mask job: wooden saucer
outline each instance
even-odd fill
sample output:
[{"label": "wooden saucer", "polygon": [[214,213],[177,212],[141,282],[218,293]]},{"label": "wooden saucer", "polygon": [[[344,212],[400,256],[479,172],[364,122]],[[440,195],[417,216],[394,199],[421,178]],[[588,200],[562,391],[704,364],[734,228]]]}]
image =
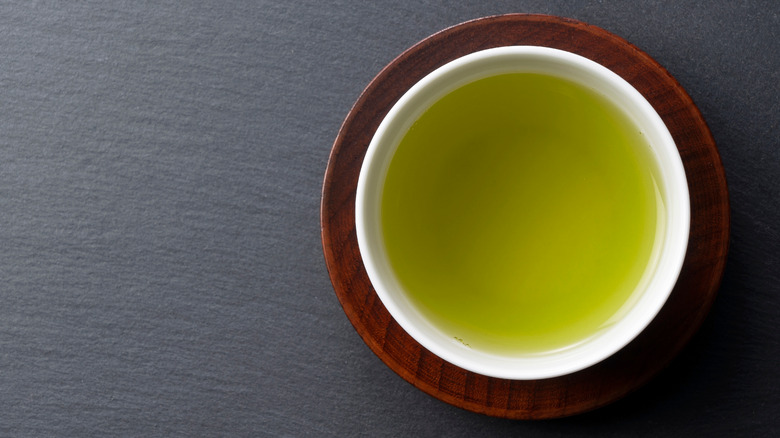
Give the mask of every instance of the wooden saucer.
[{"label": "wooden saucer", "polygon": [[[333,286],[346,314],[364,341],[390,368],[419,389],[450,404],[478,413],[514,419],[537,419],[561,417],[580,413],[609,404],[646,383],[675,357],[698,329],[713,303],[725,267],[729,232],[729,207],[725,174],[712,136],[698,109],[677,81],[662,67],[647,55],[623,39],[597,27],[573,20],[541,15],[510,14],[474,20],[443,30],[407,50],[382,70],[363,92],[346,118],[332,148],[323,186],[321,209],[322,240],[325,258]],[[625,348],[606,360],[580,372],[544,380],[509,380],[483,376],[454,366],[426,350],[401,329],[379,300],[364,269],[355,234],[355,196],[359,172],[366,149],[380,122],[395,102],[418,80],[449,61],[479,50],[508,45],[531,45],[552,47],[576,53],[604,65],[624,78],[643,94],[663,119],[677,144],[687,175],[691,201],[691,230],[687,253],[680,277],[666,305],[646,330]]]}]

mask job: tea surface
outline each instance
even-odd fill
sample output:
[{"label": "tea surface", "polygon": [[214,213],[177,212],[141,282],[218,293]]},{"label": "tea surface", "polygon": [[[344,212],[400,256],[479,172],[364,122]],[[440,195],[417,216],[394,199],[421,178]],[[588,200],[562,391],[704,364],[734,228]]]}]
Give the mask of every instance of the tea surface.
[{"label": "tea surface", "polygon": [[419,118],[401,141],[388,169],[381,205],[383,235],[390,263],[411,300],[441,332],[472,348],[505,354],[539,352],[561,348],[584,340],[606,325],[630,297],[650,261],[657,232],[657,218],[663,206],[656,189],[648,145],[638,128],[610,103],[592,91],[563,79],[533,74],[507,74],[483,79],[459,88],[438,101]]}]

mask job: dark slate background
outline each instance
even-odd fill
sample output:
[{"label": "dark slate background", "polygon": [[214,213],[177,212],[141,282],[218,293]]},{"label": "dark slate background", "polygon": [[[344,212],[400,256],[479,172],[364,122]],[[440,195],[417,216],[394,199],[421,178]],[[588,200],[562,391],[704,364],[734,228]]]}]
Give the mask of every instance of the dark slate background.
[{"label": "dark slate background", "polygon": [[[780,3],[775,1],[637,2],[505,1],[501,2],[309,1],[20,1],[0,4],[0,436],[602,436],[780,436],[780,330],[780,258],[780,144],[779,137]],[[733,226],[730,258],[719,297],[702,330],[673,364],[646,387],[621,402],[589,414],[558,421],[514,422],[469,413],[430,398],[395,375],[365,346],[344,315],[330,285],[321,250],[318,215],[321,185],[329,150],[346,113],[372,77],[402,51],[432,33],[465,20],[505,12],[537,12],[573,17],[617,33],[653,56],[679,80],[700,107],[718,143],[730,184]]]}]

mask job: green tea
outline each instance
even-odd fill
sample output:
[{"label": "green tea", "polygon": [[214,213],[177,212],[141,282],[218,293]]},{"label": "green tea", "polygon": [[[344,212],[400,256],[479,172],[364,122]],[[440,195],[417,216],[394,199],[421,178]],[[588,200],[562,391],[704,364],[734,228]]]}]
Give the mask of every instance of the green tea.
[{"label": "green tea", "polygon": [[453,91],[431,106],[405,134],[388,168],[381,204],[382,231],[389,261],[409,297],[432,324],[448,336],[472,348],[504,354],[525,354],[561,348],[584,340],[606,326],[630,298],[652,259],[663,206],[655,180],[653,159],[642,133],[621,111],[595,92],[563,79],[538,74],[507,74],[481,79]]}]

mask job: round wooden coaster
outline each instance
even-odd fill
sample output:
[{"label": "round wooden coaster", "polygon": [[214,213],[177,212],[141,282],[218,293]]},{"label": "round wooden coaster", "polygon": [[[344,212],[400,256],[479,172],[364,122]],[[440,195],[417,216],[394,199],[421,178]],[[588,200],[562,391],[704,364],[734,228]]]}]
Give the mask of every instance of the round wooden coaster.
[{"label": "round wooden coaster", "polygon": [[[381,71],[360,96],[344,122],[332,149],[324,181],[321,208],[322,239],[325,258],[333,286],[346,314],[364,341],[390,368],[419,389],[450,404],[472,411],[500,417],[523,419],[555,418],[581,413],[613,402],[645,383],[673,359],[698,329],[713,303],[724,270],[729,237],[729,208],[725,174],[714,141],[704,120],[689,96],[672,76],[649,56],[621,38],[597,27],[573,20],[541,15],[512,14],[476,19],[444,30],[422,41],[402,54]],[[535,45],[562,49],[587,57],[609,68],[624,78],[646,97],[663,119],[677,144],[687,175],[691,200],[691,230],[687,253],[680,277],[666,305],[646,330],[625,348],[606,360],[580,372],[555,378],[539,380],[508,380],[484,376],[456,367],[424,349],[393,320],[378,298],[365,272],[356,239],[354,201],[359,172],[365,152],[376,129],[393,104],[418,80],[447,62],[475,51],[508,45]]]}]

